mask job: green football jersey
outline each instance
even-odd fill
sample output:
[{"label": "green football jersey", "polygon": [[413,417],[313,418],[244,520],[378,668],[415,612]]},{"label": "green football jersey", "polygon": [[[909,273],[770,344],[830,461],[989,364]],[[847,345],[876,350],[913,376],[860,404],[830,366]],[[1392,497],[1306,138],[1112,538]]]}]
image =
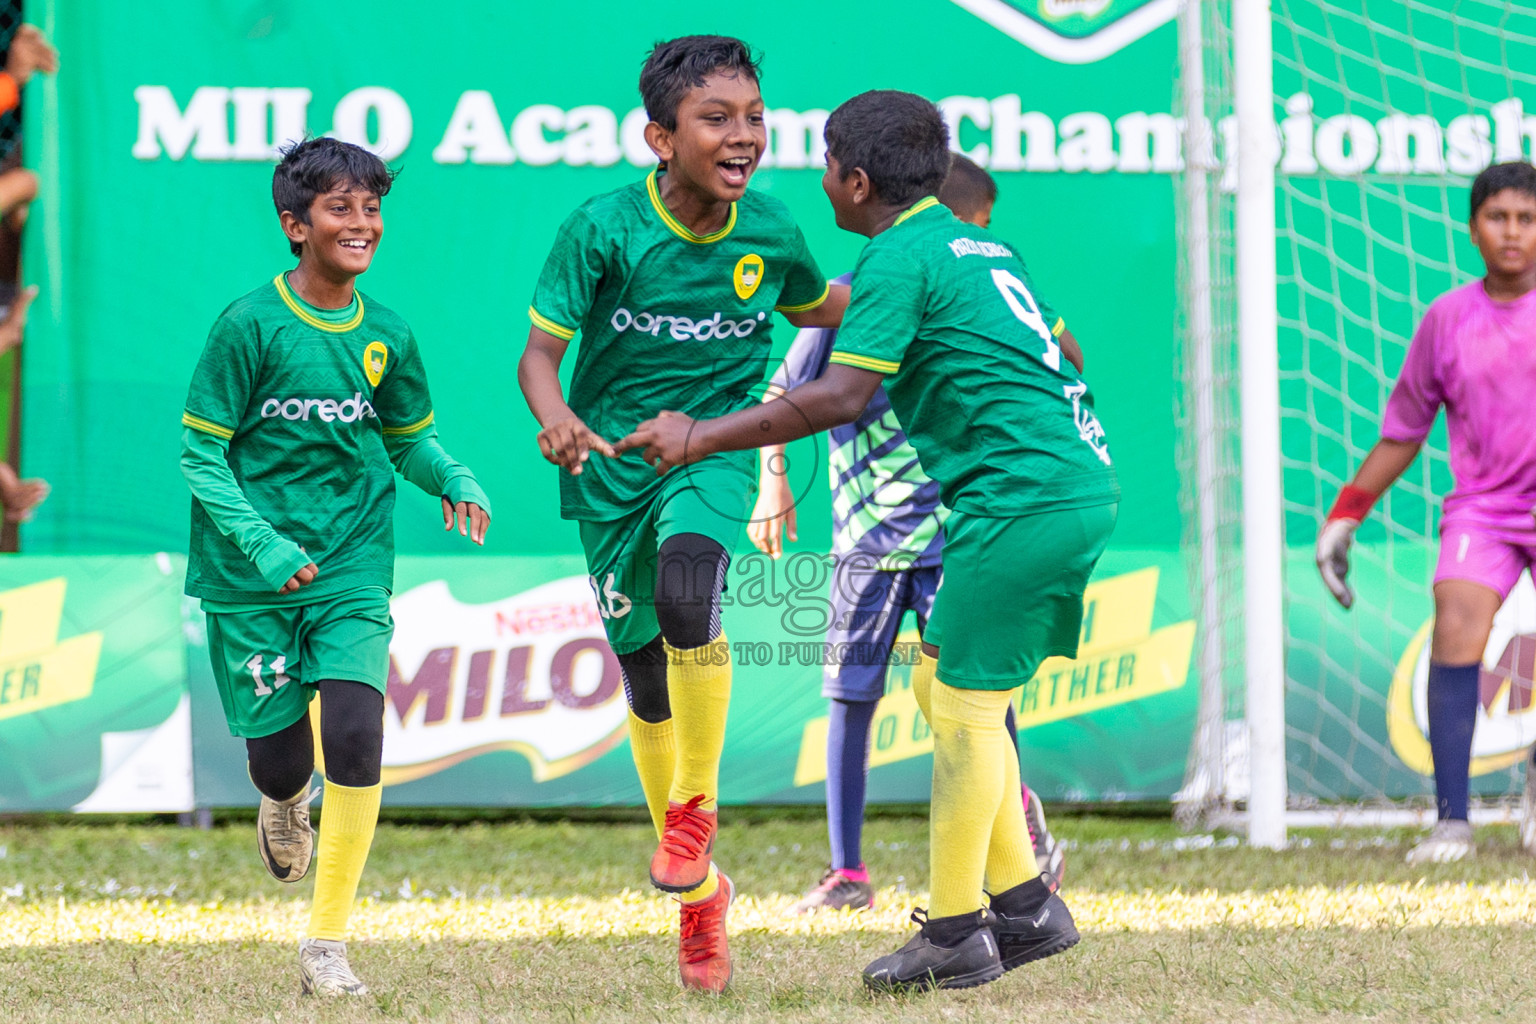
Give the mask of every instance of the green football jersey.
[{"label": "green football jersey", "polygon": [[413,436],[432,429],[433,411],[417,344],[405,320],[360,292],[344,310],[320,310],[302,301],[281,276],[227,306],[213,326],[191,381],[182,424],[228,441],[228,462],[242,493],[280,536],[301,546],[319,569],[316,580],[293,594],[278,596],[242,551],[217,528],[199,501],[193,499],[186,593],[218,602],[300,605],[363,586],[393,587],[394,471],[384,445],[384,435]]},{"label": "green football jersey", "polygon": [[851,300],[829,361],[881,372],[892,405],[928,475],[940,482],[943,503],[952,509],[980,516],[1014,516],[1118,501],[1119,491],[1104,431],[1094,411],[1090,390],[1061,352],[1057,339],[1065,328],[1064,320],[1038,295],[1017,252],[984,229],[963,223],[931,197],[916,204],[866,246],[856,265]]},{"label": "green football jersey", "polygon": [[[796,312],[816,307],[827,297],[829,287],[784,203],[750,189],[733,207],[723,229],[701,237],[679,223],[663,205],[655,171],[643,181],[591,199],[566,218],[538,280],[529,314],[534,325],[564,340],[581,335],[567,403],[592,430],[613,442],[625,436],[640,422],[668,409],[710,419],[754,404],[770,352],[773,311]],[[561,471],[561,513],[566,519],[613,520],[652,499],[662,482],[637,450],[616,459],[591,457],[578,477]],[[755,475],[754,453],[720,455]]]}]

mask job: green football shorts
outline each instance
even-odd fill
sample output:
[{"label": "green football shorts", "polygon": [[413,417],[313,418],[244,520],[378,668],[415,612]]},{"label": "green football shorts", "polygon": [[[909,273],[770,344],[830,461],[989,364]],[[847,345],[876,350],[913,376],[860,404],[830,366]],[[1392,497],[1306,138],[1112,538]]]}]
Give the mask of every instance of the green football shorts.
[{"label": "green football shorts", "polygon": [[213,670],[232,736],[254,738],[275,734],[305,716],[321,679],[357,681],[385,692],[388,674],[389,648],[394,626],[389,607],[389,592],[381,587],[365,587],[310,604],[225,611],[206,611],[208,644]]},{"label": "green football shorts", "polygon": [[663,486],[652,501],[617,519],[601,521],[579,520],[580,536],[597,602],[611,649],[620,654],[632,653],[660,634],[654,604],[658,550],[669,537],[688,533],[701,534],[721,545],[728,555],[733,552],[743,525],[749,518],[757,487],[755,475],[744,468],[745,462],[712,456],[686,468],[670,470]]},{"label": "green football shorts", "polygon": [[1077,656],[1086,585],[1113,529],[1118,505],[1109,504],[1008,518],[989,518],[952,511],[944,525],[943,578],[923,640],[939,648],[936,678],[954,688],[1005,691],[1026,684],[1047,656]]}]

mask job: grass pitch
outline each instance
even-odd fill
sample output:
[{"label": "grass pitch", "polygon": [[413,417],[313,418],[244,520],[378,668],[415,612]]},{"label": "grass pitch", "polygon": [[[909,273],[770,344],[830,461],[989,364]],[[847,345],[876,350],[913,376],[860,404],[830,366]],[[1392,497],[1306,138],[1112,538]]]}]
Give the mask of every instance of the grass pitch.
[{"label": "grass pitch", "polygon": [[254,825],[242,821],[204,832],[155,825],[23,824],[0,826],[0,1021],[388,1021],[393,1020],[843,1022],[1026,1021],[1431,1021],[1528,1020],[1536,1005],[1531,969],[1536,887],[1511,829],[1483,829],[1476,861],[1419,871],[1401,863],[1411,832],[1300,832],[1296,848],[1280,854],[1249,850],[1230,836],[1183,837],[1168,822],[1061,816],[1052,826],[1070,845],[1066,897],[1085,939],[1079,947],[979,989],[911,998],[866,997],[857,976],[864,963],[906,941],[912,907],[925,903],[927,831],[922,818],[878,817],[868,825],[865,855],[881,893],[876,911],[795,919],[787,910],[822,870],[825,837],[819,820],[729,811],[716,852],[741,891],[730,921],[737,966],[732,991],[720,999],[681,992],[676,981],[676,904],[645,887],[645,867],[653,842],[648,823],[519,822],[445,827],[381,825],[354,915],[353,964],[375,995],[341,1004],[299,997],[295,945],[307,919],[309,882],[287,887],[266,877],[254,852]]}]

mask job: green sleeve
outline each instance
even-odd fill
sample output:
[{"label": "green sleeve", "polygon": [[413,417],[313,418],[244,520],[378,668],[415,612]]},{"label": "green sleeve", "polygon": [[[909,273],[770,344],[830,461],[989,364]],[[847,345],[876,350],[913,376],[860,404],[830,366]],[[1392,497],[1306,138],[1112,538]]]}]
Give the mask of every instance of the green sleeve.
[{"label": "green sleeve", "polygon": [[820,305],[827,298],[830,286],[811,252],[799,227],[795,226],[794,242],[791,251],[791,263],[786,272],[784,286],[780,293],[776,306],[777,310],[790,313],[806,311]]},{"label": "green sleeve", "polygon": [[490,513],[488,500],[469,469],[451,458],[438,441],[429,389],[423,364],[414,335],[408,332],[400,348],[386,365],[384,377],[374,390],[374,406],[380,420],[385,448],[394,467],[408,481],[433,496],[447,497],[452,502],[473,502]]},{"label": "green sleeve", "polygon": [[191,380],[182,418],[184,426],[227,440],[231,439],[243,419],[254,385],[259,358],[259,337],[255,325],[227,311],[214,323]]},{"label": "green sleeve", "polygon": [[202,429],[187,426],[182,433],[181,470],[191,492],[220,532],[231,539],[255,566],[262,577],[276,593],[301,568],[312,560],[298,545],[281,537],[253,507],[240,489],[227,460],[228,440]]},{"label": "green sleeve", "polygon": [[566,340],[573,338],[593,304],[598,286],[606,269],[606,248],[602,230],[585,209],[578,208],[563,223],[538,279],[528,314],[534,325],[554,336]]},{"label": "green sleeve", "polygon": [[451,458],[438,441],[435,427],[429,427],[410,435],[385,435],[385,445],[391,462],[404,478],[428,494],[445,497],[452,503],[465,502],[477,504],[489,514],[491,508],[487,497],[469,469]]},{"label": "green sleeve", "polygon": [[897,247],[872,243],[861,256],[855,271],[849,304],[828,361],[886,374],[896,373],[920,326],[926,298],[926,282],[921,266]]}]

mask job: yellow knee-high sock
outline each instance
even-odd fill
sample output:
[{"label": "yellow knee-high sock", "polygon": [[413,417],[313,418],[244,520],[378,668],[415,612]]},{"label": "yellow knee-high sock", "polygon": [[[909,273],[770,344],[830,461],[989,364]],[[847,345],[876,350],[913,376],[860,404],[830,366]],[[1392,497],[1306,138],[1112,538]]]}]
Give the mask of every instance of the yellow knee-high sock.
[{"label": "yellow knee-high sock", "polygon": [[937,659],[920,652],[916,663],[912,666],[910,680],[915,699],[925,720],[932,724],[931,691],[935,676]]},{"label": "yellow knee-high sock", "polygon": [[702,647],[681,650],[664,643],[668,664],[668,688],[676,737],[676,765],[670,793],[670,801],[685,803],[701,793],[706,796],[701,809],[712,810],[717,806],[719,761],[723,749],[732,678],[728,642],[723,634]]},{"label": "yellow knee-high sock", "polygon": [[[666,809],[675,772],[675,735],[672,718],[659,723],[647,722],[629,713],[630,742],[632,753],[648,808],[658,839],[663,833]],[[698,889],[681,894],[684,903],[710,898],[718,887],[716,868],[711,864],[709,873]]]},{"label": "yellow knee-high sock", "polygon": [[670,718],[658,723],[652,723],[636,717],[631,710],[628,721],[631,750],[649,813],[659,840],[664,829],[664,820],[675,770],[675,735],[673,722]]},{"label": "yellow knee-high sock", "polygon": [[708,899],[715,895],[719,884],[719,877],[716,865],[712,861],[705,881],[695,889],[679,894],[679,899],[684,903],[691,903],[700,902]]},{"label": "yellow knee-high sock", "polygon": [[1005,772],[1002,758],[1007,746],[1004,718],[1008,691],[961,690],[935,679],[931,693],[934,742],[933,792],[930,816],[930,918],[948,917],[978,910],[983,906],[983,881],[992,829],[1003,794]]},{"label": "yellow knee-high sock", "polygon": [[993,823],[985,870],[985,885],[991,893],[1000,893],[1035,878],[1040,874],[1029,835],[1021,798],[1020,771],[1017,753],[1005,739],[1002,752],[1004,775],[1002,797]]},{"label": "yellow knee-high sock", "polygon": [[347,924],[358,884],[374,836],[381,800],[382,784],[365,787],[347,787],[326,781],[317,854],[316,881],[308,936],[313,938],[343,941],[347,938]]}]

